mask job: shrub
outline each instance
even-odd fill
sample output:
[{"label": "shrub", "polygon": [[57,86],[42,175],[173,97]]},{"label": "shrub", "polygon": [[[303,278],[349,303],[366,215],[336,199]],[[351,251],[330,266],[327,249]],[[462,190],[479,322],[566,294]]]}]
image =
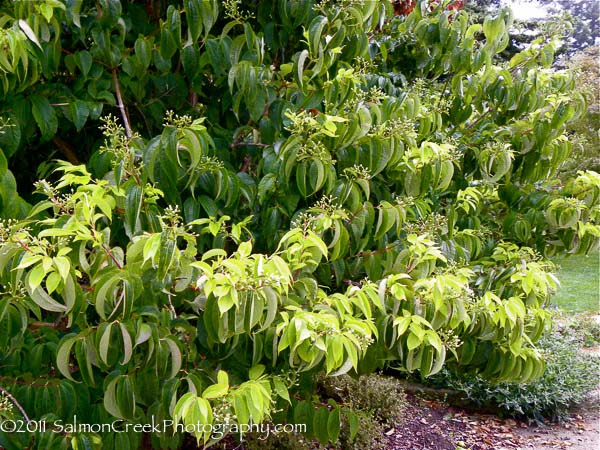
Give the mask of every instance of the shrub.
[{"label": "shrub", "polygon": [[545,418],[560,420],[566,418],[570,408],[584,401],[591,390],[597,388],[600,358],[582,352],[582,341],[580,335],[573,335],[565,329],[553,332],[543,338],[538,344],[545,357],[546,369],[543,375],[537,381],[525,384],[509,383],[492,383],[478,376],[465,376],[445,370],[436,376],[430,381],[438,386],[453,389],[464,393],[466,397],[478,405],[499,407],[508,415],[541,421]]},{"label": "shrub", "polygon": [[[328,447],[343,450],[362,450],[366,449],[375,450],[384,450],[388,448],[385,439],[385,427],[371,416],[368,411],[357,410],[353,412],[354,425],[352,426],[357,428],[352,430],[347,420],[342,422],[338,442]],[[249,450],[310,450],[323,448],[316,439],[311,439],[301,434],[287,433],[282,433],[265,438],[264,434],[250,433],[244,437],[244,442],[240,443],[240,447]]]},{"label": "shrub", "polygon": [[352,409],[366,412],[379,423],[386,427],[392,427],[403,423],[405,419],[406,396],[399,382],[393,377],[374,374],[353,379],[349,376],[331,377],[322,378],[319,384],[325,398],[332,398],[341,403],[348,406]]},{"label": "shrub", "polygon": [[372,417],[368,411],[356,411],[357,424],[356,424],[358,431],[355,435],[351,434],[348,423],[344,422],[342,426],[338,448],[342,450],[361,450],[365,449],[380,450],[385,450],[389,448],[385,439],[385,427],[379,422]]},{"label": "shrub", "polygon": [[578,318],[578,325],[581,330],[583,335],[584,347],[594,347],[600,345],[600,324],[598,321],[597,315],[594,316],[584,315]]},{"label": "shrub", "polygon": [[[368,374],[390,364],[405,371],[435,374],[446,364],[496,380],[530,381],[541,375],[544,360],[534,345],[550,322],[545,306],[557,284],[546,256],[554,251],[590,252],[600,244],[597,202],[600,195],[600,175],[588,171],[558,190],[550,182],[571,152],[565,127],[583,113],[584,99],[574,92],[571,72],[550,70],[556,43],[550,41],[516,54],[507,67],[494,65],[494,56],[506,46],[510,16],[503,12],[476,25],[446,2],[419,1],[409,15],[393,17],[391,2],[307,0],[145,2],[46,0],[42,2],[5,2],[0,38],[0,126],[0,201],[3,215],[16,220],[0,223],[0,377],[2,384],[32,417],[69,421],[76,413],[80,422],[138,424],[169,418],[183,425],[307,420],[321,445],[337,441],[348,408],[314,401],[316,375]],[[175,448],[183,441],[179,433],[83,433],[0,434],[0,445],[12,450],[30,447]],[[69,153],[56,133],[72,132],[72,145],[88,163],[60,163],[50,179],[37,182],[31,208],[18,198],[11,164],[27,163],[23,150],[55,143]],[[100,137],[94,121],[109,110],[119,115],[106,117]],[[214,444],[209,432],[196,431],[197,443]]]},{"label": "shrub", "polygon": [[594,347],[600,345],[600,324],[597,314],[583,313],[573,315],[569,315],[565,314],[559,317],[556,321],[556,332],[566,339],[578,341],[583,347]]},{"label": "shrub", "polygon": [[[318,389],[320,400],[324,403],[331,399],[344,406],[346,413],[342,423],[338,441],[335,447],[344,450],[360,450],[365,449],[382,450],[386,448],[385,433],[386,428],[402,426],[405,419],[406,397],[397,379],[387,376],[373,374],[355,379],[347,375],[336,377],[320,377],[318,383]],[[250,450],[288,449],[297,450],[316,448],[319,444],[317,440],[312,440],[296,434],[279,434],[265,438],[264,434],[251,434],[244,437],[243,447]]]},{"label": "shrub", "polygon": [[282,433],[266,436],[260,433],[250,432],[243,437],[243,441],[238,444],[235,448],[250,450],[312,450],[320,447],[317,440],[312,440],[307,438],[301,434],[287,433]]}]

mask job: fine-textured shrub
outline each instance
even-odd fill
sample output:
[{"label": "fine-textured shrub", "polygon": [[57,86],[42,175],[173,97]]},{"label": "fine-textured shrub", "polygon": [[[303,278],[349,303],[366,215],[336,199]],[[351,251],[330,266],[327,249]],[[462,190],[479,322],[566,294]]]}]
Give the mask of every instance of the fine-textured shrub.
[{"label": "fine-textured shrub", "polygon": [[600,323],[597,315],[585,314],[586,313],[573,316],[568,316],[558,319],[556,327],[556,331],[567,338],[575,339],[580,342],[583,347],[594,347],[600,345]]},{"label": "fine-textured shrub", "polygon": [[242,442],[239,445],[238,449],[251,450],[311,450],[319,447],[318,440],[312,440],[308,439],[301,434],[293,433],[283,433],[264,435],[266,434],[252,432],[245,435]]},{"label": "fine-textured shrub", "polygon": [[378,450],[385,450],[389,448],[384,436],[385,427],[371,416],[369,412],[365,411],[356,411],[358,433],[352,437],[348,423],[343,423],[340,436],[338,448],[342,450],[361,450],[365,449]]},{"label": "fine-textured shrub", "polygon": [[334,398],[342,404],[349,405],[352,409],[366,412],[380,424],[390,427],[402,423],[405,419],[404,415],[407,404],[405,394],[397,379],[387,376],[377,375],[361,376],[358,380],[346,375],[338,377],[323,378],[320,385],[326,397]]}]

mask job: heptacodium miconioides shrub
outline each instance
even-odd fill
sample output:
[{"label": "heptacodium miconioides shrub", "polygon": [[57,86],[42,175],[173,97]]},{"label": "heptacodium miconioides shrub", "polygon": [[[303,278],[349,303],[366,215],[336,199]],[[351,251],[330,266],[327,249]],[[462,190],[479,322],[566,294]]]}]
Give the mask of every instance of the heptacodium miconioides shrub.
[{"label": "heptacodium miconioides shrub", "polygon": [[[559,251],[587,253],[598,248],[599,174],[586,171],[564,185],[551,181],[571,151],[564,127],[584,110],[585,99],[573,93],[573,74],[551,68],[556,41],[536,42],[505,65],[495,65],[493,56],[507,45],[508,13],[471,26],[467,13],[420,1],[408,16],[393,16],[392,3],[356,0],[326,1],[271,0],[256,2],[189,0],[160,9],[159,2],[147,1],[146,16],[137,4],[48,1],[14,3],[0,35],[10,51],[0,54],[3,129],[1,165],[3,215],[14,218],[0,228],[0,383],[32,418],[87,423],[149,423],[153,420],[235,426],[252,422],[308,422],[308,433],[324,443],[337,441],[342,420],[356,433],[357,418],[347,407],[311,404],[315,374],[363,374],[388,366],[429,376],[446,365],[450,370],[478,374],[489,380],[526,382],[542,375],[545,363],[534,345],[549,324],[546,307],[557,284],[546,255]],[[14,179],[4,156],[18,155],[32,141],[54,139],[59,130],[83,130],[114,105],[113,114],[104,117],[103,135],[73,134],[73,143],[92,150],[86,166],[61,162],[56,173],[37,183],[32,208],[16,197]],[[178,448],[184,433],[0,433],[0,444],[6,448],[139,448]],[[199,443],[213,444],[215,435],[198,429],[194,434]],[[20,412],[5,406],[0,415],[18,417]]]}]

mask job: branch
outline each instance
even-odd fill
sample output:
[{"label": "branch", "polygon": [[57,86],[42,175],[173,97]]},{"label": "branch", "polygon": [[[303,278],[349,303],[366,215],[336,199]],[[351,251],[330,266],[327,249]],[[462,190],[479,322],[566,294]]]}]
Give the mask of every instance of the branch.
[{"label": "branch", "polygon": [[11,393],[4,389],[5,388],[0,387],[0,393],[6,396],[17,408],[27,423],[28,425],[30,422],[30,420],[27,414],[22,406],[15,398]]},{"label": "branch", "polygon": [[119,269],[123,269],[123,265],[116,259],[111,250],[106,244],[103,244],[102,247],[105,251],[106,253],[111,259]]},{"label": "branch", "polygon": [[53,322],[33,322],[29,324],[28,329],[32,332],[44,327],[49,327],[55,330],[65,331],[68,329],[67,324],[66,318],[62,314]]},{"label": "branch", "polygon": [[43,327],[49,327],[53,329],[58,329],[61,325],[53,322],[33,322],[29,324],[28,328],[33,331]]},{"label": "branch", "polygon": [[490,114],[496,112],[496,108],[495,107],[491,107],[491,108],[482,113],[476,120],[466,127],[468,129],[472,129]]},{"label": "branch", "polygon": [[247,142],[243,141],[237,141],[239,142],[234,142],[230,144],[230,148],[235,148],[241,146],[251,146],[264,148],[269,146],[268,144],[260,143]]},{"label": "branch", "polygon": [[343,259],[362,258],[367,257],[372,255],[381,254],[392,250],[400,245],[400,242],[396,242],[396,243],[389,245],[382,249],[363,252],[353,255],[349,255]]},{"label": "branch", "polygon": [[57,135],[56,135],[51,139],[54,144],[61,152],[71,164],[76,165],[81,164],[76,155],[74,151],[69,144]]},{"label": "branch", "polygon": [[126,136],[131,139],[132,133],[129,121],[125,107],[123,103],[122,97],[117,75],[117,69],[113,68],[112,72],[116,95],[118,108],[120,109],[121,114],[124,124]]}]

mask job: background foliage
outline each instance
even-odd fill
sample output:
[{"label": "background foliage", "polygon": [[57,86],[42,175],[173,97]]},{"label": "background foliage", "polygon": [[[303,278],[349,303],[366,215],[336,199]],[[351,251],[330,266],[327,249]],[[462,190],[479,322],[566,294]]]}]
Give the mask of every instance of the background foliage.
[{"label": "background foliage", "polygon": [[510,31],[511,43],[503,53],[504,56],[511,56],[539,37],[550,37],[555,31],[564,37],[560,52],[571,54],[582,51],[591,46],[598,45],[600,5],[596,2],[585,0],[562,1],[558,0],[548,0],[543,2],[524,0],[472,0],[465,3],[465,8],[470,14],[474,21],[482,21],[485,16],[493,14],[504,6],[510,7],[518,12],[521,17],[513,26]]},{"label": "background foliage", "polygon": [[[47,0],[43,2],[5,2],[2,23],[1,197],[4,220],[1,230],[0,381],[32,417],[65,420],[76,414],[82,423],[149,423],[151,417],[185,423],[230,424],[295,421],[311,416],[312,433],[322,444],[339,439],[340,423],[357,423],[356,415],[342,404],[313,405],[314,375],[366,374],[384,366],[431,375],[443,367],[497,381],[529,381],[543,374],[544,361],[535,344],[550,323],[545,307],[557,285],[545,256],[557,251],[586,253],[598,248],[599,175],[589,170],[562,184],[554,179],[572,149],[565,131],[585,110],[585,97],[576,92],[573,72],[551,69],[557,41],[549,38],[497,66],[495,56],[507,47],[511,15],[504,11],[478,25],[454,8],[420,1],[407,16],[395,16],[388,2],[271,0],[255,2],[200,0],[137,3],[108,0],[93,2]],[[3,433],[0,444],[6,447],[178,448],[182,434]],[[33,167],[43,160],[34,195],[18,198],[14,172],[23,187],[31,180],[21,166]],[[55,146],[70,163],[46,162]],[[210,433],[196,432],[198,443],[213,443]]]}]

